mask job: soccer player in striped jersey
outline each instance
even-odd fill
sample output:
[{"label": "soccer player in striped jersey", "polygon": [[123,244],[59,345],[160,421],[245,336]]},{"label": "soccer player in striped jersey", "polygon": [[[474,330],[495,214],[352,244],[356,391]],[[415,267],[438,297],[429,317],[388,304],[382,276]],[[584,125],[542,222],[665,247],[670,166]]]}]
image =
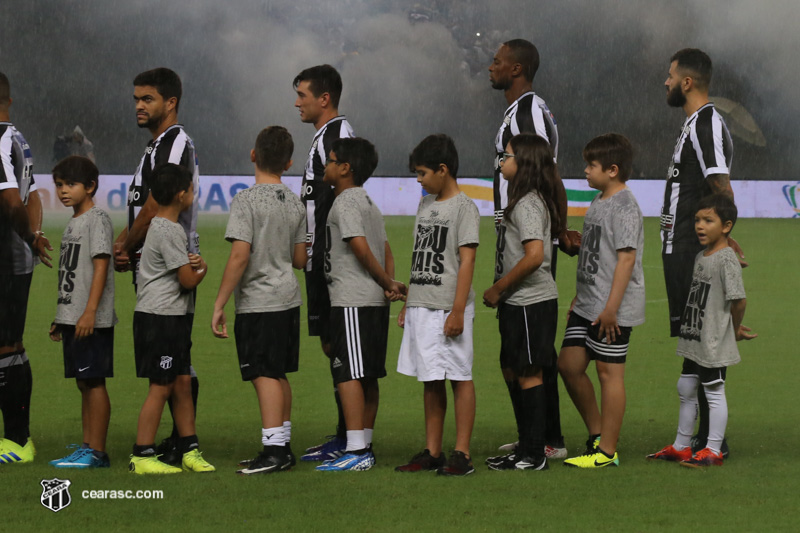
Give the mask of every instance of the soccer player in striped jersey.
[{"label": "soccer player in striped jersey", "polygon": [[[307,241],[308,261],[306,267],[306,285],[309,335],[320,337],[322,349],[326,356],[330,358],[330,338],[329,319],[331,305],[324,273],[323,257],[325,253],[325,231],[328,214],[334,199],[333,187],[323,182],[326,161],[334,140],[354,137],[353,131],[345,116],[339,114],[338,107],[343,85],[340,75],[332,66],[325,64],[305,69],[294,78],[293,85],[297,95],[295,106],[299,110],[301,122],[313,124],[316,130],[309,152],[302,181],[301,199],[306,207],[307,223]],[[329,441],[307,449],[301,459],[307,461],[323,461],[340,457],[346,446],[346,439],[344,415],[338,391],[333,387],[338,411],[337,433]]]},{"label": "soccer player in striped jersey", "polygon": [[[702,50],[686,48],[677,52],[672,56],[666,85],[668,106],[683,109],[687,117],[678,137],[668,171],[661,217],[662,258],[669,305],[670,335],[675,338],[679,334],[681,317],[689,295],[693,272],[694,258],[704,247],[699,243],[694,227],[695,208],[700,199],[712,193],[722,193],[733,199],[730,177],[733,149],[731,137],[724,120],[709,100],[709,87],[712,75],[712,61]],[[708,432],[708,405],[702,387],[698,392],[700,423],[697,435],[693,438],[692,449],[696,451],[705,448]],[[743,258],[740,246],[732,239],[727,240],[739,257]],[[722,443],[723,456],[728,456],[727,442]]]},{"label": "soccer player in striped jersey", "polygon": [[[177,164],[185,168],[192,174],[194,191],[199,191],[199,171],[197,157],[193,142],[178,122],[178,113],[182,90],[182,83],[176,72],[166,68],[157,68],[138,74],[133,83],[138,127],[149,129],[152,137],[146,148],[131,182],[128,193],[128,224],[116,240],[114,248],[116,271],[133,271],[133,283],[136,288],[142,247],[151,222],[158,209],[158,205],[150,193],[154,170],[159,165],[169,163]],[[199,239],[196,231],[197,217],[199,209],[198,194],[195,194],[192,207],[180,214],[179,221],[187,236],[190,253],[199,254]],[[181,458],[175,445],[178,437],[177,428],[173,423],[173,434],[159,446],[159,453],[163,455],[162,460],[170,464],[179,464]],[[196,409],[199,384],[192,366],[191,375],[193,401]],[[172,412],[172,401],[169,405]]]},{"label": "soccer player in striped jersey", "polygon": [[[508,199],[508,183],[501,175],[501,160],[511,137],[521,133],[534,133],[548,141],[557,161],[558,149],[558,130],[554,116],[542,98],[533,92],[532,83],[540,63],[538,49],[525,39],[513,39],[502,44],[497,51],[489,68],[489,78],[493,88],[504,92],[508,107],[496,136],[493,186],[494,191],[495,224],[498,231]],[[544,380],[547,397],[547,455],[551,458],[566,458],[566,452],[561,431],[557,382],[558,376],[555,363],[544,368]],[[560,227],[564,229],[559,235],[559,248],[570,255],[576,255],[580,245],[580,233],[567,230],[567,198],[565,189],[559,176],[556,172],[554,188],[559,198],[562,217]],[[520,389],[511,369],[502,369],[518,422],[521,406]],[[551,271],[554,278],[556,274],[557,255],[553,248]],[[501,446],[500,450],[512,452],[517,443]],[[553,349],[553,360],[558,356]]]},{"label": "soccer player in striped jersey", "polygon": [[9,108],[12,102],[8,78],[0,71],[0,403],[4,424],[4,438],[0,440],[0,464],[33,461],[35,452],[29,429],[32,381],[30,364],[23,343],[23,336],[29,291],[36,256],[50,268],[50,257],[46,252],[53,249],[41,230],[42,218],[41,202],[33,176],[33,161],[29,145],[10,121]]}]

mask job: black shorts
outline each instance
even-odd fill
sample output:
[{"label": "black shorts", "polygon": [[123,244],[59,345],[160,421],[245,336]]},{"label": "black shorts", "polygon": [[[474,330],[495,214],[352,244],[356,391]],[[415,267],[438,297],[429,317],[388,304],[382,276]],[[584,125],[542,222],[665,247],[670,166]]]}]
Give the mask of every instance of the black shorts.
[{"label": "black shorts", "polygon": [[0,273],[0,346],[13,346],[23,340],[29,293],[33,273],[20,275]]},{"label": "black shorts", "polygon": [[174,381],[177,376],[184,375],[191,375],[191,342],[192,315],[157,315],[135,311],[133,325],[134,346],[137,377],[169,382]]},{"label": "black shorts", "polygon": [[309,335],[320,337],[321,341],[326,344],[331,342],[330,316],[331,306],[327,283],[322,272],[311,272],[305,271],[307,302],[308,323]]},{"label": "black shorts", "polygon": [[362,378],[381,378],[386,376],[385,364],[388,338],[389,316],[389,305],[377,307],[332,307],[330,316],[331,334],[331,373],[335,384]]},{"label": "black shorts", "polygon": [[114,328],[95,328],[93,334],[80,340],[74,340],[75,326],[71,325],[58,325],[62,338],[65,378],[88,379],[113,377],[113,362]]},{"label": "black shorts", "polygon": [[705,386],[722,383],[724,385],[726,378],[726,373],[727,367],[710,368],[704,367],[692,360],[684,358],[684,361],[681,373],[683,375],[692,375],[697,376],[701,384]]},{"label": "black shorts", "polygon": [[668,302],[670,326],[670,336],[675,337],[679,336],[681,318],[686,306],[692,281],[695,257],[702,247],[698,247],[695,251],[684,251],[662,254],[662,259]]},{"label": "black shorts", "polygon": [[500,362],[501,368],[507,368],[519,373],[528,366],[549,367],[554,363],[553,357],[558,315],[558,299],[553,299],[524,306],[518,306],[501,303],[498,310],[499,328],[501,339]]},{"label": "black shorts", "polygon": [[299,329],[300,317],[299,306],[291,309],[274,312],[244,313],[236,315],[234,329],[239,365],[243,381],[249,381],[258,377],[266,377],[278,379],[285,378],[287,373],[297,372],[299,360]]},{"label": "black shorts", "polygon": [[571,312],[561,347],[580,347],[585,348],[589,359],[609,363],[625,364],[626,360],[630,336],[632,331],[632,327],[619,326],[620,333],[616,334],[616,340],[609,344],[605,343],[605,336],[601,337],[599,325],[592,326],[591,321]]}]

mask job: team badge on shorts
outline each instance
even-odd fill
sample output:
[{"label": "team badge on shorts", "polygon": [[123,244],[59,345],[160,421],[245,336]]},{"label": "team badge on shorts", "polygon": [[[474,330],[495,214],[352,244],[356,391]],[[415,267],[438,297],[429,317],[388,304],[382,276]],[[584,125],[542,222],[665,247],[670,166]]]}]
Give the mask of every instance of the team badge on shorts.
[{"label": "team badge on shorts", "polygon": [[43,491],[40,500],[43,506],[54,512],[58,512],[71,504],[71,497],[68,489],[71,484],[70,480],[61,480],[56,478],[49,480],[41,480]]},{"label": "team badge on shorts", "polygon": [[173,358],[168,356],[161,356],[160,366],[163,370],[167,370],[171,368],[172,366],[172,362]]}]

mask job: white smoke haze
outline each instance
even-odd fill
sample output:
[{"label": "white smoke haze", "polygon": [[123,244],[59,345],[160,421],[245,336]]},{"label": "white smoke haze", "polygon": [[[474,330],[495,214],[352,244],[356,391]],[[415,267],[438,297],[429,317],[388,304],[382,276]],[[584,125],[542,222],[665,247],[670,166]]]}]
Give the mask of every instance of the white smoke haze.
[{"label": "white smoke haze", "polygon": [[735,137],[734,178],[796,178],[800,169],[800,141],[795,125],[800,119],[798,96],[800,35],[793,26],[800,15],[800,3],[795,0],[564,0],[560,1],[341,0],[322,3],[306,0],[188,1],[4,0],[0,5],[0,68],[12,83],[12,118],[32,145],[38,173],[51,169],[54,139],[79,125],[93,143],[102,173],[132,173],[149,135],[135,127],[131,80],[139,72],[162,65],[179,72],[185,85],[179,118],[196,142],[203,174],[250,174],[249,152],[258,130],[270,124],[286,125],[296,140],[294,173],[300,173],[314,127],[299,122],[291,81],[301,69],[326,62],[341,71],[345,86],[340,107],[358,134],[375,142],[381,157],[379,175],[408,175],[407,155],[416,143],[429,133],[444,132],[455,138],[461,157],[460,176],[490,176],[493,138],[506,105],[502,92],[491,89],[486,69],[495,49],[504,40],[521,36],[538,45],[542,62],[533,87],[549,104],[558,122],[561,140],[559,163],[564,176],[582,175],[581,147],[593,136],[615,130],[630,137],[636,149],[636,174],[661,179],[684,115],[666,106],[664,84],[671,54],[683,47],[700,47],[715,61],[711,93],[742,104],[751,114],[767,140],[766,147],[757,147]]}]

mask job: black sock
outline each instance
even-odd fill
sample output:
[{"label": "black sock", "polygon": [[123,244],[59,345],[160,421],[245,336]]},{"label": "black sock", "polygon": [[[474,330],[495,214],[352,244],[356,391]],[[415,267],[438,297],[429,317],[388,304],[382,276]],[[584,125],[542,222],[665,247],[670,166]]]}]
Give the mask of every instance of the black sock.
[{"label": "black sock", "polygon": [[520,443],[523,457],[531,457],[538,460],[544,457],[545,402],[545,393],[543,384],[529,389],[521,389],[522,405],[522,415],[525,421],[523,438]]},{"label": "black sock", "polygon": [[346,426],[342,404],[338,389],[334,389],[334,394],[338,412],[338,421],[336,431],[336,436],[340,439],[346,440]]},{"label": "black sock", "polygon": [[144,445],[142,446],[134,444],[133,449],[133,455],[139,457],[150,457],[156,455],[155,444]]},{"label": "black sock", "polygon": [[522,404],[521,389],[518,381],[515,379],[511,381],[506,381],[506,383],[514,414],[518,433],[518,439],[522,440],[523,429],[522,411]]},{"label": "black sock", "polygon": [[558,383],[557,354],[553,348],[552,361],[551,366],[542,368],[543,376],[543,384],[545,389],[546,405],[545,441],[549,444],[554,444],[563,447],[563,438],[560,420],[560,409]]},{"label": "black sock", "polygon": [[192,436],[179,437],[176,444],[178,451],[182,454],[189,452],[199,447],[199,443],[198,439],[196,435],[190,435]]},{"label": "black sock", "polygon": [[[195,420],[197,415],[197,404],[199,392],[199,379],[194,375],[191,379],[191,390],[192,398],[195,414]],[[172,432],[169,438],[175,443],[177,442],[180,437],[174,418],[174,414],[172,400],[170,397],[168,400],[168,404],[173,420]],[[174,444],[172,445],[176,446],[178,445]]]},{"label": "black sock", "polygon": [[102,451],[93,450],[93,455],[99,459],[104,459],[108,458],[108,454],[106,452]]},{"label": "black sock", "polygon": [[32,372],[26,355],[24,351],[4,356],[3,361],[10,361],[12,365],[0,369],[0,405],[2,410],[4,422],[4,434],[5,438],[14,442],[20,446],[24,447],[30,434],[29,430],[30,420],[30,402],[32,387]]},{"label": "black sock", "polygon": [[612,459],[614,454],[609,454],[603,450],[599,447],[597,447],[597,451],[603,454],[603,455],[609,459]]}]

